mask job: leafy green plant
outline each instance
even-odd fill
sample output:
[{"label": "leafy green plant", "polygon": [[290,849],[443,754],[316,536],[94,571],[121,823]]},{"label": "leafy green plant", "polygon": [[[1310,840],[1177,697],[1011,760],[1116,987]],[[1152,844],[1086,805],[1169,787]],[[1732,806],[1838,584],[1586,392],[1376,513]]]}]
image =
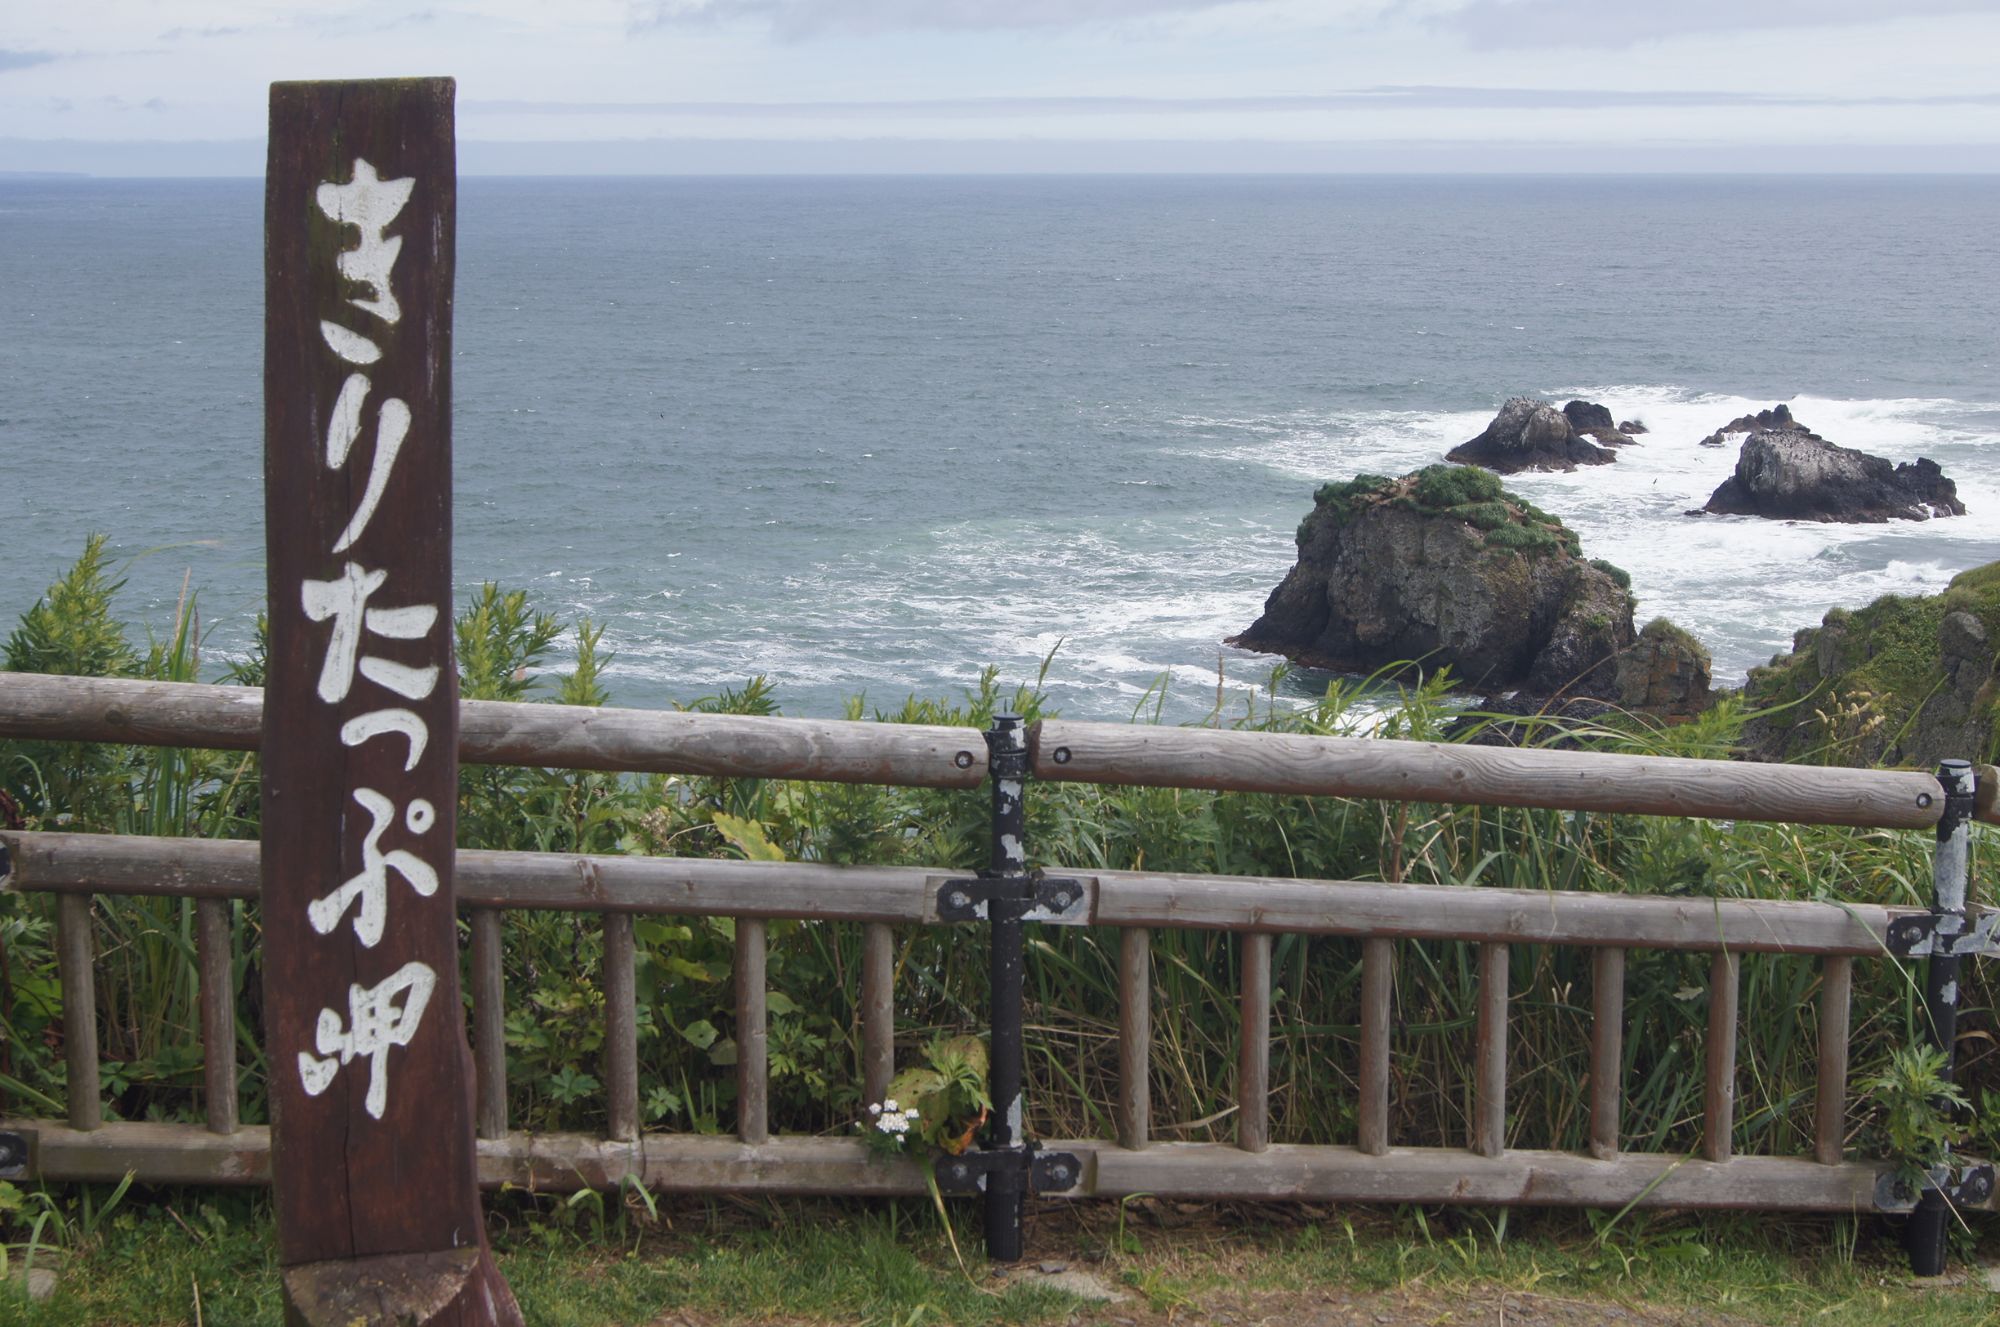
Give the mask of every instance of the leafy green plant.
[{"label": "leafy green plant", "polygon": [[1879,1113],[1887,1155],[1898,1163],[1898,1174],[1914,1187],[1921,1188],[1927,1172],[1947,1164],[1952,1149],[1964,1141],[1968,1132],[1958,1113],[1971,1110],[1968,1098],[1945,1076],[1948,1060],[1944,1050],[1926,1045],[1905,1045],[1892,1050],[1886,1067],[1857,1084]]}]

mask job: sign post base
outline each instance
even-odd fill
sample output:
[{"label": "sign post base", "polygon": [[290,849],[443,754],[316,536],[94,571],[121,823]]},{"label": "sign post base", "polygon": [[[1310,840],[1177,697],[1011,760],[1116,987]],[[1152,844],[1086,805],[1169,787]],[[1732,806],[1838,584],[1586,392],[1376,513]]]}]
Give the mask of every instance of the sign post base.
[{"label": "sign post base", "polygon": [[286,1327],[349,1327],[354,1323],[395,1324],[400,1327],[466,1327],[496,1324],[511,1327],[525,1322],[489,1251],[478,1246],[455,1250],[324,1261],[285,1268],[282,1274]]}]

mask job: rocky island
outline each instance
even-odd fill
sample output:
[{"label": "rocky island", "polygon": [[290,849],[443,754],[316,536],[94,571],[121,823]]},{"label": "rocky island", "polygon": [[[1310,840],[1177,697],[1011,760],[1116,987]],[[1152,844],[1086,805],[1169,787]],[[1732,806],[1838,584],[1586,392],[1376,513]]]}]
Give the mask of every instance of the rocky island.
[{"label": "rocky island", "polygon": [[1732,434],[1745,435],[1733,475],[1716,489],[1700,513],[1830,522],[1865,523],[1966,514],[1954,484],[1934,461],[1924,458],[1898,465],[1887,459],[1833,444],[1801,425],[1783,404],[1732,421],[1704,440],[1702,445],[1723,445]]},{"label": "rocky island", "polygon": [[1403,665],[1434,671],[1448,666],[1465,689],[1489,693],[1517,691],[1536,697],[1585,698],[1673,714],[1694,712],[1709,703],[1709,660],[1697,642],[1663,622],[1635,631],[1628,577],[1611,564],[1583,560],[1576,536],[1553,517],[1504,490],[1498,478],[1482,469],[1436,465],[1398,479],[1369,475],[1322,486],[1297,533],[1298,561],[1268,598],[1262,616],[1229,644],[1281,654],[1306,665],[1362,674]]},{"label": "rocky island", "polygon": [[1574,470],[1577,466],[1606,464],[1615,460],[1616,453],[1600,443],[1623,444],[1631,439],[1616,429],[1608,408],[1583,401],[1571,401],[1561,409],[1531,397],[1517,397],[1507,400],[1483,432],[1447,453],[1447,461],[1480,466],[1505,475],[1525,470]]}]

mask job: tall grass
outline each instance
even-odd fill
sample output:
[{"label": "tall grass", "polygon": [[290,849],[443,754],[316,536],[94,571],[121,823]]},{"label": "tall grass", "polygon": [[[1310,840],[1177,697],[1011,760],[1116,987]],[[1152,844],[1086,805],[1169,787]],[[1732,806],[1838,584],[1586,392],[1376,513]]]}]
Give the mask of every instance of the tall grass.
[{"label": "tall grass", "polygon": [[[1928,901],[1929,838],[1919,833],[1050,783],[1030,787],[1029,842],[1033,863],[1056,871],[1129,868],[1515,888],[1918,904]],[[774,851],[794,860],[977,868],[987,852],[984,792],[466,766],[458,815],[463,847],[714,856]],[[604,1123],[597,1074],[604,1016],[599,925],[589,914],[512,911],[505,917],[510,1113],[518,1127],[590,1129]],[[196,1118],[199,1073],[191,915],[179,902],[101,898],[98,984],[111,1107],[122,1117]],[[254,835],[255,761],[212,753],[41,746],[0,743],[0,776],[33,824],[118,832]],[[717,1132],[734,1124],[730,920],[645,918],[638,922],[642,1106],[650,1127]],[[789,1131],[843,1130],[859,1110],[858,925],[784,921],[770,926],[772,1125]],[[1038,927],[1029,937],[1030,1127],[1046,1136],[1107,1135],[1116,1092],[1118,935],[1107,929]],[[1354,1141],[1360,942],[1287,934],[1273,946],[1272,1135],[1283,1142]],[[1154,936],[1152,1095],[1156,1134],[1185,1140],[1232,1137],[1237,1045],[1238,939],[1227,933],[1177,929]],[[1476,956],[1466,944],[1409,942],[1397,946],[1391,1134],[1402,1145],[1462,1145],[1470,1135]],[[1580,948],[1516,945],[1511,948],[1510,1145],[1577,1149],[1585,1143],[1591,962]],[[1631,1149],[1689,1151],[1699,1144],[1708,957],[1635,951],[1627,968],[1624,1140]],[[1736,1148],[1749,1154],[1809,1152],[1816,1076],[1816,960],[1752,954],[1743,961]],[[536,613],[524,594],[486,586],[456,621],[466,697],[604,704],[602,630]],[[68,648],[8,649],[7,666],[188,680],[201,670],[193,596],[145,655],[125,645],[99,540],[15,633]],[[51,1112],[61,1103],[60,1014],[45,901],[9,895],[0,904],[8,967],[4,1086],[24,1111]],[[977,927],[941,927],[898,932],[898,1043],[910,1055],[936,1032],[978,1030],[986,1017],[984,933]],[[1435,677],[1382,704],[1380,692],[1337,683],[1317,703],[1212,714],[1209,723],[1243,730],[1464,740],[1475,729]],[[1857,965],[1852,1060],[1857,1083],[1917,1038],[1919,1003],[1910,973],[1888,958]],[[1731,703],[1673,729],[1529,722],[1532,738],[1610,750],[1716,756],[1733,746],[1744,715]],[[991,669],[966,693],[848,717],[981,727],[997,709],[1042,714],[1039,682],[1007,689]],[[1982,973],[1966,982],[1961,1071],[1975,1101],[2000,1082],[1994,1055],[1993,989]],[[246,1119],[262,1115],[253,909],[236,958]],[[759,678],[686,705],[715,713],[777,713],[773,689]],[[1857,1097],[1849,1121],[1858,1150],[1883,1147],[1872,1103]],[[2000,1138],[2000,1107],[1978,1121],[1987,1147]],[[239,679],[261,675],[256,657],[236,662]],[[566,638],[567,672],[550,666]]]}]

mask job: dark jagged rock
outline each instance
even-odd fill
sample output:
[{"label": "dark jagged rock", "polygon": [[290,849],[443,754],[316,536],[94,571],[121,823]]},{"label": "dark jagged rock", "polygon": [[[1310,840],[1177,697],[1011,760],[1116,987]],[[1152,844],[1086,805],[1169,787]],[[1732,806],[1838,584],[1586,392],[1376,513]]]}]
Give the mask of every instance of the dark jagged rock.
[{"label": "dark jagged rock", "polygon": [[1591,439],[1608,446],[1629,445],[1633,440],[1615,425],[1610,410],[1602,405],[1579,400],[1572,400],[1564,405],[1563,413],[1577,436]]},{"label": "dark jagged rock", "polygon": [[1618,657],[1615,677],[1619,703],[1624,707],[1677,717],[1692,716],[1714,704],[1711,655],[1693,636],[1664,618],[1656,618],[1642,629],[1635,644]]},{"label": "dark jagged rock", "polygon": [[1787,405],[1780,403],[1769,409],[1737,417],[1700,441],[1701,446],[1718,447],[1728,445],[1732,435],[1747,435],[1770,431],[1796,432],[1815,439],[1819,436],[1798,423],[1791,414]]},{"label": "dark jagged rock", "polygon": [[1769,409],[1740,416],[1717,431],[1724,433],[1742,433],[1772,431],[1790,431],[1811,432],[1795,420],[1786,404],[1780,403]]},{"label": "dark jagged rock", "polygon": [[1581,433],[1594,429],[1616,431],[1616,426],[1611,412],[1602,405],[1577,399],[1567,402],[1561,410],[1575,430]]},{"label": "dark jagged rock", "polygon": [[1733,475],[1715,490],[1703,510],[1710,513],[1849,523],[1863,523],[1966,514],[1953,482],[1927,457],[1897,466],[1889,460],[1833,444],[1797,426],[1780,430],[1754,431],[1745,439]]},{"label": "dark jagged rock", "polygon": [[1548,403],[1525,397],[1510,398],[1481,434],[1447,453],[1447,459],[1456,463],[1477,465],[1506,475],[1524,470],[1573,470],[1579,465],[1603,464],[1615,460],[1615,453],[1580,436],[1567,414]]},{"label": "dark jagged rock", "polygon": [[1405,663],[1432,672],[1448,666],[1465,689],[1616,700],[1618,655],[1635,643],[1626,578],[1615,568],[1581,559],[1575,536],[1553,518],[1505,492],[1495,477],[1475,468],[1435,466],[1397,481],[1371,475],[1322,487],[1298,534],[1298,562],[1268,598],[1263,615],[1231,645],[1282,654],[1310,666],[1365,673]]},{"label": "dark jagged rock", "polygon": [[1861,765],[1898,764],[1931,770],[1943,759],[2000,762],[2000,581],[2000,562],[1955,576],[1942,594],[1910,597],[1886,596],[1859,610],[1834,609],[1820,626],[1796,632],[1792,650],[1751,672],[1743,696],[1754,717],[1744,726],[1743,741],[1752,758]]},{"label": "dark jagged rock", "polygon": [[1617,424],[1617,431],[1628,436],[1637,436],[1646,434],[1650,431],[1643,422],[1635,420],[1622,421]]}]

